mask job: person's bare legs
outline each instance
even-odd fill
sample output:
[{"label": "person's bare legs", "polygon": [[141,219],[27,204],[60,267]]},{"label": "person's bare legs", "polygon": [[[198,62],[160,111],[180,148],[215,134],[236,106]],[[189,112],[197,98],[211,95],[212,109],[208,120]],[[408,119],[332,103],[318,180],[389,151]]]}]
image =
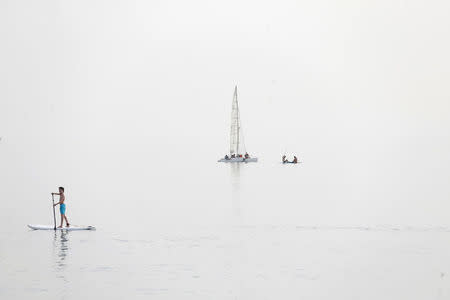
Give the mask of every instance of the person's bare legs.
[{"label": "person's bare legs", "polygon": [[63,224],[64,215],[62,213],[61,215],[61,222],[59,227],[57,228],[62,228]]},{"label": "person's bare legs", "polygon": [[66,222],[66,226],[69,227],[70,225],[66,216],[65,214],[64,217],[64,218]]}]

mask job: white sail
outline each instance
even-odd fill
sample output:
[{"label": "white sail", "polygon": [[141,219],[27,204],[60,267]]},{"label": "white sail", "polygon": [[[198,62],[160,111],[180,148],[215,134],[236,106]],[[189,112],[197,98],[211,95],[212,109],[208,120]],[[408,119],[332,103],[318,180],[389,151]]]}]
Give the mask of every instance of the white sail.
[{"label": "white sail", "polygon": [[236,85],[234,92],[232,105],[231,118],[230,139],[230,155],[234,155],[232,154],[238,155],[239,153],[239,135],[240,127],[239,110],[237,98],[237,87]]},{"label": "white sail", "polygon": [[258,159],[255,157],[250,157],[246,152],[242,130],[241,126],[240,115],[237,96],[237,87],[236,85],[233,96],[231,116],[230,135],[230,154],[225,156],[225,158],[219,160],[219,162],[257,162]]}]

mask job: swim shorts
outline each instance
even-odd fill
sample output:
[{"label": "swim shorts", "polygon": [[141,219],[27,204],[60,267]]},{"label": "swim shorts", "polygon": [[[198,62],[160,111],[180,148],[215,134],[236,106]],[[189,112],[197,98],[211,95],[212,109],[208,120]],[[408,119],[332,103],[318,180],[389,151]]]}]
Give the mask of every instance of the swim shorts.
[{"label": "swim shorts", "polygon": [[66,205],[63,203],[64,204],[60,204],[60,212],[61,214],[65,214],[66,209]]}]

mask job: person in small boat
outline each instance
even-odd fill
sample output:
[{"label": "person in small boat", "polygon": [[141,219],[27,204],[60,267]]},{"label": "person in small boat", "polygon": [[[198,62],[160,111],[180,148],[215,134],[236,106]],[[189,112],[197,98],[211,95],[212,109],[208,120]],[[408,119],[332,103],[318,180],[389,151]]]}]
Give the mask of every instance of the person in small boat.
[{"label": "person in small boat", "polygon": [[295,155],[294,158],[295,159],[291,162],[296,164],[298,161],[297,157]]},{"label": "person in small boat", "polygon": [[239,154],[238,157],[241,158],[242,158],[242,154]]},{"label": "person in small boat", "polygon": [[286,158],[286,155],[283,155],[282,158],[282,163],[284,163],[288,162]]},{"label": "person in small boat", "polygon": [[232,153],[231,158],[235,158],[236,156],[237,155],[233,154]]},{"label": "person in small boat", "polygon": [[244,158],[246,159],[250,158],[249,154],[246,152]]}]

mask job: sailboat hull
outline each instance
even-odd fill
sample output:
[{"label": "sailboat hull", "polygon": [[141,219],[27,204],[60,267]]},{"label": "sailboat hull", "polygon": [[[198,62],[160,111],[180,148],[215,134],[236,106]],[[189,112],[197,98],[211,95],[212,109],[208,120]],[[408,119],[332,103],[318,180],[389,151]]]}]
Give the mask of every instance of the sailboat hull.
[{"label": "sailboat hull", "polygon": [[255,157],[247,158],[248,159],[237,157],[239,158],[233,158],[227,159],[223,158],[217,161],[220,162],[225,162],[229,163],[236,162],[246,162],[244,163],[251,162],[256,162],[259,160]]}]

